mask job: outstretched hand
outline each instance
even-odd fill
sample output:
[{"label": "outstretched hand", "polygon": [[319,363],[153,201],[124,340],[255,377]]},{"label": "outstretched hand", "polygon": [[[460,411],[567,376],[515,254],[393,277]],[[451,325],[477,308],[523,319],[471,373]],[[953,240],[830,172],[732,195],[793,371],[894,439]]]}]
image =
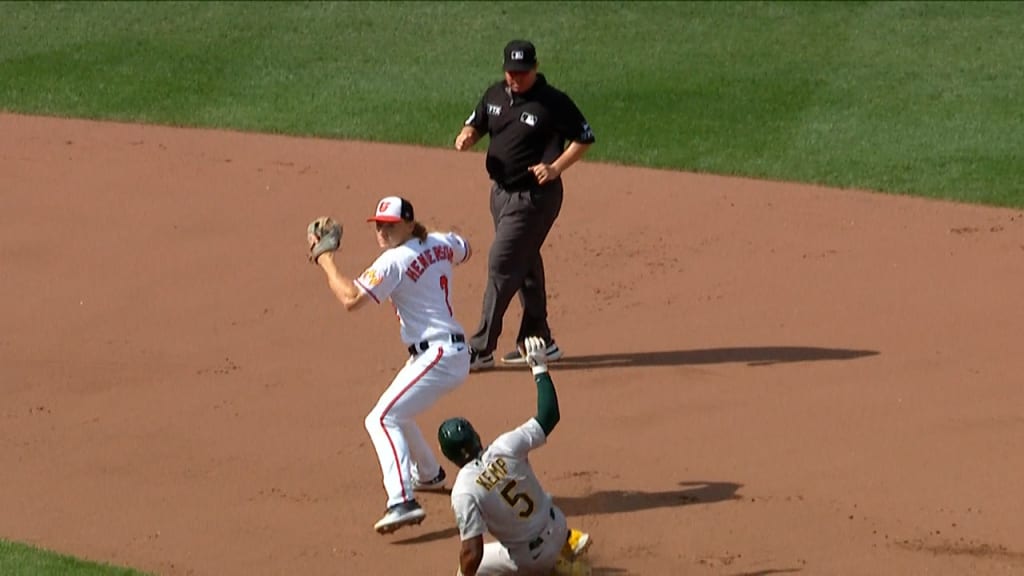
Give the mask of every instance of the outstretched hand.
[{"label": "outstretched hand", "polygon": [[534,374],[545,372],[548,370],[547,365],[546,343],[542,338],[536,337],[527,337],[523,344],[523,352],[527,362]]}]

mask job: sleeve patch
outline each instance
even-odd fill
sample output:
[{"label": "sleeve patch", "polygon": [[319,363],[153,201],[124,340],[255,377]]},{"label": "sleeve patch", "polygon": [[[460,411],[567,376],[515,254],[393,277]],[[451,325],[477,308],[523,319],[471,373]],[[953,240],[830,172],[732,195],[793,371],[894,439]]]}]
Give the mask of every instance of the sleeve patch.
[{"label": "sleeve patch", "polygon": [[381,284],[383,280],[383,275],[373,268],[368,268],[360,275],[359,280],[362,285],[368,289],[371,290]]}]

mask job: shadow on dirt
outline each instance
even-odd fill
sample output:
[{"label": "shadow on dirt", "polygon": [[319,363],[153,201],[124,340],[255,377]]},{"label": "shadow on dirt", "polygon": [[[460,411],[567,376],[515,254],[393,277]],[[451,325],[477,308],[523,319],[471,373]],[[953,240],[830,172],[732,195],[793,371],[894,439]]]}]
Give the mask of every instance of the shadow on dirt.
[{"label": "shadow on dirt", "polygon": [[795,574],[801,570],[798,568],[779,568],[771,569],[765,570],[756,570],[753,572],[738,572],[729,576],[769,576],[772,574]]},{"label": "shadow on dirt", "polygon": [[559,370],[625,367],[694,365],[732,363],[745,363],[749,366],[768,366],[773,364],[833,360],[849,360],[878,355],[879,351],[812,347],[777,346],[773,347],[737,347],[648,352],[599,354],[582,356],[568,355],[553,365]]},{"label": "shadow on dirt", "polygon": [[[555,504],[569,517],[585,515],[632,512],[658,508],[711,503],[740,499],[736,492],[743,486],[737,483],[688,481],[679,483],[684,489],[659,492],[627,491],[622,490],[602,491],[579,497],[554,497]],[[450,527],[399,540],[395,540],[392,544],[401,545],[419,544],[458,537],[458,528]]]},{"label": "shadow on dirt", "polygon": [[659,492],[627,491],[620,490],[596,492],[586,496],[576,497],[554,497],[555,503],[568,517],[586,515],[620,513],[704,503],[712,503],[739,499],[737,492],[742,485],[728,482],[698,482],[691,481],[678,483],[685,489]]},{"label": "shadow on dirt", "polygon": [[589,576],[612,576],[627,575],[631,573],[628,570],[614,567],[594,566],[589,572]]}]

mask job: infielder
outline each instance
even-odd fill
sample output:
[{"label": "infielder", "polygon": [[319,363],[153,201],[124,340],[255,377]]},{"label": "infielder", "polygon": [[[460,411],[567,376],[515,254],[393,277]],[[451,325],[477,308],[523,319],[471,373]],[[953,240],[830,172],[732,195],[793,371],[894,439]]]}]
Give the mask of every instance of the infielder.
[{"label": "infielder", "polygon": [[[568,528],[565,516],[542,488],[529,463],[528,452],[544,445],[560,418],[557,395],[548,371],[545,340],[529,336],[524,343],[524,354],[532,370],[537,387],[538,405],[536,416],[514,430],[501,435],[487,448],[482,447],[479,435],[465,418],[452,418],[443,422],[438,431],[439,444],[445,456],[461,468],[452,489],[451,500],[461,538],[460,571],[461,576],[483,576],[523,574],[548,576],[561,558],[573,560],[584,553],[592,542],[588,534]],[[483,544],[483,533],[489,531],[497,541]]]},{"label": "infielder", "polygon": [[455,318],[452,306],[453,267],[467,261],[472,253],[468,242],[456,233],[429,233],[414,217],[413,207],[408,200],[393,196],[380,199],[374,215],[366,220],[375,222],[377,242],[384,252],[356,279],[350,279],[339,272],[333,259],[342,235],[341,226],[329,218],[320,218],[309,225],[310,260],[322,267],[332,291],[347,310],[354,310],[369,301],[379,303],[390,298],[398,315],[402,342],[407,345],[410,357],[365,419],[365,425],[377,453],[387,494],[386,513],[373,527],[380,534],[390,533],[406,525],[422,523],[426,513],[415,500],[415,490],[443,490],[445,473],[413,418],[465,381],[469,372],[470,357],[463,330]]}]

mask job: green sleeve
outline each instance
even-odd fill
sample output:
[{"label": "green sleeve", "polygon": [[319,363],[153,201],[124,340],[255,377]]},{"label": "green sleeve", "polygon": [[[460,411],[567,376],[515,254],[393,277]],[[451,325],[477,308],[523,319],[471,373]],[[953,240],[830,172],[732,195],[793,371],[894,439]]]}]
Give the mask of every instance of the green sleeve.
[{"label": "green sleeve", "polygon": [[547,371],[534,376],[537,385],[538,403],[536,419],[541,426],[546,436],[549,436],[559,421],[560,417],[557,395],[551,378]]}]

